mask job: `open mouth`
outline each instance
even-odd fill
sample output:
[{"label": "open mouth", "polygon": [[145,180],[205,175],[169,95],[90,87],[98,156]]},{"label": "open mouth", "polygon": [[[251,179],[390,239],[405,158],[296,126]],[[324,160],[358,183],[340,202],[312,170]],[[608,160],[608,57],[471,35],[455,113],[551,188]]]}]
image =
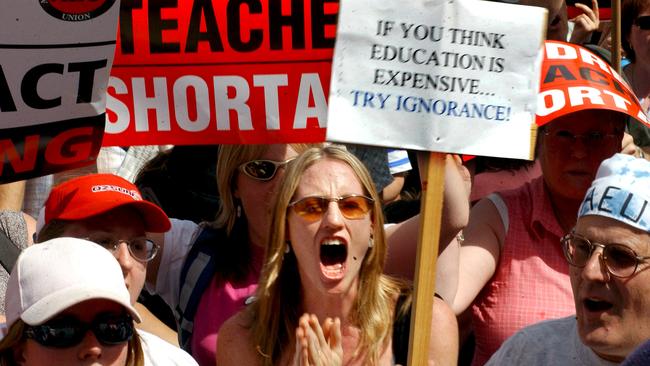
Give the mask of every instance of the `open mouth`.
[{"label": "open mouth", "polygon": [[320,248],[320,256],[321,268],[324,275],[329,278],[338,278],[342,276],[344,272],[346,259],[347,259],[347,245],[343,242],[339,240],[327,240],[322,242]]},{"label": "open mouth", "polygon": [[602,300],[590,298],[586,298],[588,299],[583,300],[584,305],[587,310],[591,312],[603,312],[608,310],[612,308],[613,304],[609,302]]}]

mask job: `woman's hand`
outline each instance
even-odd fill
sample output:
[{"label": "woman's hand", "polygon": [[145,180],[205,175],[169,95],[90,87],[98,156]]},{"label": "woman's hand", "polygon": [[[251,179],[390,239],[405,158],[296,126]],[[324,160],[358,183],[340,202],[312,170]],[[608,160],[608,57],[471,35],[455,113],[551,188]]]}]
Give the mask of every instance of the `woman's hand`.
[{"label": "woman's hand", "polygon": [[339,318],[332,319],[330,318],[325,319],[322,326],[315,315],[311,314],[305,314],[300,318],[298,327],[296,329],[296,347],[292,364],[294,366],[340,366],[343,362],[343,357],[341,327]]},{"label": "woman's hand", "polygon": [[574,23],[574,26],[570,41],[571,43],[580,44],[586,43],[590,38],[592,33],[598,29],[600,24],[599,21],[599,9],[597,0],[592,0],[592,6],[591,8],[586,5],[579,3],[575,3],[575,7],[579,8],[583,13],[570,20],[570,21]]}]

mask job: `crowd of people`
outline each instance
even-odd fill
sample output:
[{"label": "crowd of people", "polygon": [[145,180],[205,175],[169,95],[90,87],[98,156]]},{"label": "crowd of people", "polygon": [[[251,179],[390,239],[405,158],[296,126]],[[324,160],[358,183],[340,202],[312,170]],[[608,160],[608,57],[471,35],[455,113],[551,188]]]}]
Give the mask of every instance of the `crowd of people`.
[{"label": "crowd of people", "polygon": [[[0,310],[2,323],[0,365],[266,365],[407,365],[415,263],[421,219],[417,212],[420,184],[413,152],[326,143],[311,144],[226,145],[165,151],[125,178],[111,172],[70,171],[52,187],[42,204],[35,204],[23,181],[0,186]],[[564,114],[538,127],[535,161],[532,165],[479,158],[465,162],[459,156],[447,155],[435,294],[431,324],[414,324],[431,330],[427,354],[430,365],[650,365],[650,281],[650,206],[650,128],[628,114],[595,106]],[[650,111],[650,0],[622,0],[622,48],[628,61],[621,73],[646,114]],[[598,2],[575,5],[581,14],[569,20],[565,0],[521,0],[521,4],[548,8],[548,39],[588,44],[600,28]],[[25,211],[27,206],[41,208],[37,218]],[[609,52],[592,45],[588,47],[606,58]],[[385,212],[398,219],[386,224]]]}]

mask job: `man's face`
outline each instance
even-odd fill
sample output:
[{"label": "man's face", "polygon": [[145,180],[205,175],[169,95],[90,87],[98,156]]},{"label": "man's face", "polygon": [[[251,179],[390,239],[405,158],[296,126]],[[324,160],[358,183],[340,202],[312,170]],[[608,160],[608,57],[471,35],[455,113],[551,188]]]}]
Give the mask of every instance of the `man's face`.
[{"label": "man's face", "polygon": [[[96,241],[109,241],[128,240],[145,236],[144,222],[140,214],[132,208],[125,207],[121,207],[93,217],[83,220],[72,222],[66,225],[62,236],[67,236],[79,238],[90,238]],[[146,263],[139,261],[132,257],[125,243],[120,243],[117,248],[113,253],[121,266],[127,288],[130,294],[131,304],[135,303],[144,285],[146,273]]]},{"label": "man's face", "polygon": [[[570,266],[570,275],[576,308],[578,331],[582,342],[603,358],[619,362],[644,341],[650,338],[650,274],[649,265],[646,261],[642,261],[633,275],[626,278],[619,278],[612,275],[607,271],[602,255],[603,248],[596,248],[583,268]],[[575,228],[576,234],[584,237],[595,243],[606,244],[616,243],[629,247],[639,256],[650,256],[650,234],[610,218],[599,216],[584,216],[579,219]]]}]

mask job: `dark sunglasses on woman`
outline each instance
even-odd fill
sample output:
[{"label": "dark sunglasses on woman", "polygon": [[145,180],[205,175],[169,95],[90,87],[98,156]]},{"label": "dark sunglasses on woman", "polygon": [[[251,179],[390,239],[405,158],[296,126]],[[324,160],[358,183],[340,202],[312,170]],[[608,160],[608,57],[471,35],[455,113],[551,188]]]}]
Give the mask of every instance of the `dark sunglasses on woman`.
[{"label": "dark sunglasses on woman", "polygon": [[642,16],[635,19],[634,21],[634,25],[638,26],[641,30],[650,30],[650,15],[645,15],[647,16]]},{"label": "dark sunglasses on woman", "polygon": [[273,179],[278,169],[284,166],[296,158],[291,158],[284,161],[277,161],[261,159],[249,161],[240,165],[239,170],[249,177],[256,180],[263,181],[268,181]]},{"label": "dark sunglasses on woman", "polygon": [[41,325],[33,326],[27,326],[25,332],[26,337],[35,341],[41,345],[46,347],[59,348],[68,348],[78,345],[82,341],[89,330],[93,332],[98,341],[102,344],[108,346],[116,345],[124,343],[130,340],[134,333],[134,326],[132,318],[127,314],[101,313],[94,318],[90,324],[83,322],[72,316],[63,316],[57,317]]}]

